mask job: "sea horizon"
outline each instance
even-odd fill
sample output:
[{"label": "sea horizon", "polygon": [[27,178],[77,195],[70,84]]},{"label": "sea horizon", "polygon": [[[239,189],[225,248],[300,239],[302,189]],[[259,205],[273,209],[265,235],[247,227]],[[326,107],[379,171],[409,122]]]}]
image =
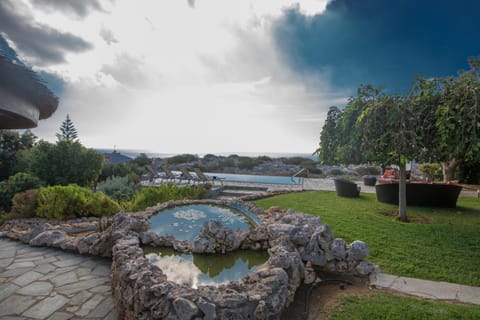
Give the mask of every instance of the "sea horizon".
[{"label": "sea horizon", "polygon": [[198,156],[203,157],[208,154],[212,154],[218,156],[223,156],[236,155],[240,156],[253,157],[266,156],[272,158],[286,158],[299,157],[308,158],[313,160],[317,160],[319,158],[311,153],[297,153],[267,152],[263,153],[259,152],[216,152],[194,153],[164,153],[147,150],[130,149],[108,148],[92,148],[101,153],[110,153],[115,151],[131,158],[134,158],[138,156],[143,153],[152,158],[169,158],[177,155],[186,154],[193,154]]}]

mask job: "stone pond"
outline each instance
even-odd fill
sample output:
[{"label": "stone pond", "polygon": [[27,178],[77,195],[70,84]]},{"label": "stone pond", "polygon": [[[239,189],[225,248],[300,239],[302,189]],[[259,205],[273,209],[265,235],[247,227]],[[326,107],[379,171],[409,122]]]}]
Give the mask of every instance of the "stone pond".
[{"label": "stone pond", "polygon": [[[348,245],[343,239],[334,237],[329,226],[322,223],[321,218],[289,210],[270,208],[267,212],[251,203],[234,200],[198,200],[194,201],[171,201],[134,213],[121,212],[109,219],[88,218],[66,221],[58,221],[38,219],[10,220],[0,226],[1,235],[35,246],[50,246],[96,256],[112,257],[112,288],[119,319],[279,319],[283,310],[293,301],[295,292],[301,284],[314,282],[317,272],[366,276],[375,271],[375,267],[364,260],[370,251],[363,241],[355,241]],[[150,220],[158,211],[168,210],[187,205],[208,205],[241,207],[254,214],[259,223],[247,228],[231,229],[216,219],[204,221],[195,237],[178,239],[171,235],[156,233],[151,226]],[[206,254],[226,254],[224,259],[218,259],[219,263],[229,265],[229,254],[233,260],[247,261],[234,255],[253,251],[263,256],[234,281],[202,282],[180,281],[168,275],[169,264],[158,264],[158,256],[169,255],[174,257],[183,256],[188,260],[203,260]],[[213,264],[206,259],[196,266],[200,270],[205,269],[212,277],[223,272],[212,268]]]}]

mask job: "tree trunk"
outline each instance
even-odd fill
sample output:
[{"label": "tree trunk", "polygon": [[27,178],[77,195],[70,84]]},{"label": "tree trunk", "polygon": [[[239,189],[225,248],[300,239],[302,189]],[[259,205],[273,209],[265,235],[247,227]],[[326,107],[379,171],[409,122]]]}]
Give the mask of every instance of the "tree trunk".
[{"label": "tree trunk", "polygon": [[461,160],[460,160],[453,159],[448,162],[442,162],[442,167],[443,181],[446,182],[453,180],[454,180],[456,170],[457,166],[461,163]]},{"label": "tree trunk", "polygon": [[401,161],[400,162],[399,166],[400,170],[399,175],[399,211],[398,220],[402,221],[403,222],[408,222],[407,214],[407,210],[406,205],[407,207],[406,194],[406,164]]}]

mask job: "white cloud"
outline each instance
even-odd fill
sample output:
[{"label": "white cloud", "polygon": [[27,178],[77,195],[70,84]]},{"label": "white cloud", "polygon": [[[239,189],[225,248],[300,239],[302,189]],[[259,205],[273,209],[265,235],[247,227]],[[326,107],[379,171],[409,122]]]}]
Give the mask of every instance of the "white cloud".
[{"label": "white cloud", "polygon": [[[77,128],[82,142],[90,147],[113,147],[149,150],[168,153],[185,152],[201,153],[210,152],[312,152],[316,147],[326,110],[332,104],[344,100],[344,93],[331,92],[327,75],[298,75],[291,72],[278,56],[272,39],[271,24],[286,6],[297,5],[294,0],[254,1],[197,0],[192,7],[187,1],[169,0],[117,1],[113,5],[106,1],[100,5],[109,10],[92,12],[81,20],[70,21],[59,12],[31,11],[37,20],[59,30],[69,32],[89,41],[94,46],[91,51],[66,56],[66,63],[42,67],[47,71],[59,73],[69,82],[61,98],[59,110],[52,119],[41,121],[35,132],[42,138],[52,139],[65,116],[68,112]],[[302,1],[300,7],[305,13],[312,14],[322,12],[327,4],[323,1]]]}]

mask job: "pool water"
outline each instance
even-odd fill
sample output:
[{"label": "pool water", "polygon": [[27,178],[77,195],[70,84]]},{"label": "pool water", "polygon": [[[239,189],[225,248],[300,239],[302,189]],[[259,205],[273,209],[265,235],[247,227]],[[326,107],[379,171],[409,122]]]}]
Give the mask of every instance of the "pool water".
[{"label": "pool water", "polygon": [[266,251],[240,250],[224,254],[201,254],[179,253],[170,248],[143,247],[147,259],[152,263],[160,267],[166,275],[168,280],[180,284],[184,284],[196,288],[202,285],[218,285],[232,281],[239,280],[252,272],[268,260],[269,256]]},{"label": "pool water", "polygon": [[231,174],[223,173],[207,173],[208,176],[215,177],[226,181],[239,182],[259,183],[272,184],[276,184],[295,185],[301,183],[301,178],[297,177],[279,176],[254,175]]},{"label": "pool water", "polygon": [[246,231],[252,226],[259,224],[253,215],[247,215],[241,210],[235,208],[211,205],[186,205],[160,211],[160,212],[150,218],[150,230],[155,232],[160,235],[169,235],[173,236],[178,240],[187,240],[192,241],[197,236],[205,222],[212,220],[217,220],[221,222],[223,226],[227,227],[235,231],[238,229]]}]

